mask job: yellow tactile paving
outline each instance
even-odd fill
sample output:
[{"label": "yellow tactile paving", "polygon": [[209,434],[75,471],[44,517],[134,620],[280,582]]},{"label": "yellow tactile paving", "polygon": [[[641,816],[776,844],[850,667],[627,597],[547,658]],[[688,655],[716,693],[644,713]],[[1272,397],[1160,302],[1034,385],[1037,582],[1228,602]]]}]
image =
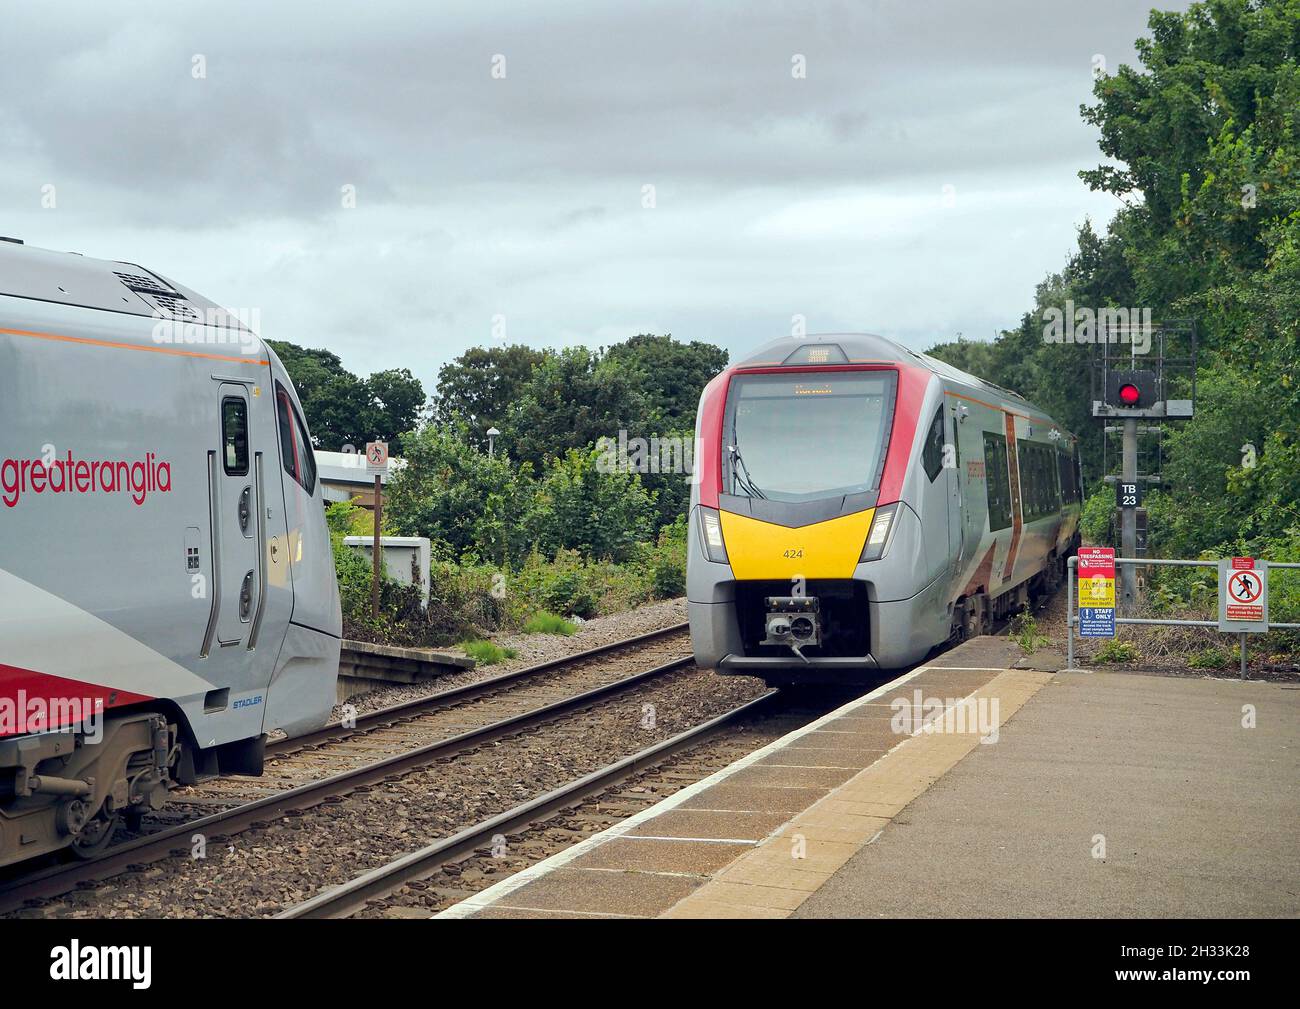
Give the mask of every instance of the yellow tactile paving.
[{"label": "yellow tactile paving", "polygon": [[[996,732],[1052,675],[992,668],[952,670],[926,667],[715,774],[651,810],[511,878],[440,915],[446,917],[562,916],[787,917],[865,845],[871,843],[900,811],[981,743],[979,732]],[[949,712],[930,733],[896,726],[894,701],[903,701],[907,716],[933,718],[938,710]],[[983,719],[954,719],[958,709]]]},{"label": "yellow tactile paving", "polygon": [[[674,918],[787,917],[863,846],[871,842],[900,811],[982,742],[976,725],[967,725],[965,732],[919,732],[807,808],[765,840],[726,866],[660,916]],[[997,700],[997,728],[1006,722],[1036,691],[1051,679],[1051,674],[1030,671],[1006,670],[969,695],[991,715],[993,698]]]}]

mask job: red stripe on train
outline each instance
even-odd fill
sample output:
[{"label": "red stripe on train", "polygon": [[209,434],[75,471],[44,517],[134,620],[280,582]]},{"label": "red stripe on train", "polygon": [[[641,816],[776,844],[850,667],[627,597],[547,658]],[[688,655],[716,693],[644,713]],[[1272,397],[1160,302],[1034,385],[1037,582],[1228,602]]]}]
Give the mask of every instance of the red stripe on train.
[{"label": "red stripe on train", "polygon": [[18,735],[78,724],[102,710],[154,699],[150,696],[0,663],[0,737]]},{"label": "red stripe on train", "polygon": [[1010,580],[1014,573],[1014,566],[1023,527],[1017,443],[1014,415],[1004,411],[1005,428],[1008,451],[1009,479],[1013,519],[1013,532],[1002,575],[1003,582]]}]

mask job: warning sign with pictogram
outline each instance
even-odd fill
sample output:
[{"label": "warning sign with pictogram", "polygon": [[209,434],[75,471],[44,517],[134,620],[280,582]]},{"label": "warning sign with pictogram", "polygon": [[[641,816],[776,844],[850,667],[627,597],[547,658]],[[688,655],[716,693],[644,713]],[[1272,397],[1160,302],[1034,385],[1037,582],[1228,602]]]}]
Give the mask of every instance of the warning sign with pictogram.
[{"label": "warning sign with pictogram", "polygon": [[1267,587],[1267,562],[1238,557],[1220,560],[1219,595],[1220,599],[1219,630],[1233,632],[1265,632],[1268,628]]},{"label": "warning sign with pictogram", "polygon": [[388,443],[377,441],[367,443],[366,448],[367,469],[373,472],[387,470],[389,456]]},{"label": "warning sign with pictogram", "polygon": [[1115,637],[1115,552],[1113,548],[1080,548],[1077,553],[1078,559],[1079,633],[1081,637]]}]

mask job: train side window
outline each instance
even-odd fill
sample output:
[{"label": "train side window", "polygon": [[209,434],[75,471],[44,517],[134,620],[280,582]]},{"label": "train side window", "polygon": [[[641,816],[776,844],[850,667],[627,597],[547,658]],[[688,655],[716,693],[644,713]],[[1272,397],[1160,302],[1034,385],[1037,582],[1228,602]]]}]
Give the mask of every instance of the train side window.
[{"label": "train side window", "polygon": [[1039,484],[1037,469],[1037,455],[1034,445],[1024,442],[1017,442],[1020,477],[1021,508],[1024,521],[1033,521],[1038,515],[1040,509]]},{"label": "train side window", "polygon": [[306,429],[285,388],[277,382],[277,417],[281,444],[282,464],[286,473],[295,479],[309,494],[313,493],[316,479],[316,465],[311,447],[306,435]]},{"label": "train side window", "polygon": [[1049,502],[1051,481],[1045,466],[1045,453],[1041,446],[1034,446],[1034,453],[1036,512],[1039,518],[1048,515],[1052,510]]},{"label": "train side window", "polygon": [[930,481],[934,482],[943,466],[944,430],[944,417],[942,404],[935,415],[927,435],[922,455],[923,466]]},{"label": "train side window", "polygon": [[1046,446],[1036,446],[1036,454],[1038,458],[1038,468],[1041,485],[1040,496],[1040,515],[1049,516],[1059,512],[1059,493],[1057,485],[1057,475],[1052,464],[1052,450]]},{"label": "train side window", "polygon": [[1052,506],[1054,512],[1059,512],[1064,501],[1065,487],[1059,468],[1052,467],[1051,460],[1055,458],[1056,452],[1050,452],[1047,461],[1050,477],[1054,490]]},{"label": "train side window", "polygon": [[222,419],[223,463],[225,474],[235,476],[243,476],[249,473],[247,402],[242,398],[233,396],[222,399]]},{"label": "train side window", "polygon": [[984,436],[985,479],[986,497],[991,532],[1011,526],[1011,509],[1007,446],[1004,436],[985,431]]}]

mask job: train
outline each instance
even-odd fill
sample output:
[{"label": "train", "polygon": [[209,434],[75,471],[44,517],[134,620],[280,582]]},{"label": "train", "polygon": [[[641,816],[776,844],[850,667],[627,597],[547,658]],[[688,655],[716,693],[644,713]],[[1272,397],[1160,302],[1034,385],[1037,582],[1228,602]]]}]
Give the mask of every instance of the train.
[{"label": "train", "polygon": [[687,538],[687,609],[696,664],[722,673],[761,677],[771,684],[870,682],[886,670],[907,668],[948,644],[990,631],[998,622],[1064,581],[1068,557],[1077,549],[1083,497],[1077,437],[1021,396],[884,337],[867,334],[819,334],[773,340],[716,376],[702,391],[697,416],[696,449]]},{"label": "train", "polygon": [[40,249],[0,239],[0,866],[63,850],[91,858],[110,842],[119,824],[138,828],[144,816],[163,807],[172,788],[225,774],[260,775],[267,735],[277,729],[292,737],[324,725],[334,705],[342,631],[339,593],[311,438],[293,383],[273,351],[247,322],[253,313],[230,312],[177,282],[138,265]]}]

